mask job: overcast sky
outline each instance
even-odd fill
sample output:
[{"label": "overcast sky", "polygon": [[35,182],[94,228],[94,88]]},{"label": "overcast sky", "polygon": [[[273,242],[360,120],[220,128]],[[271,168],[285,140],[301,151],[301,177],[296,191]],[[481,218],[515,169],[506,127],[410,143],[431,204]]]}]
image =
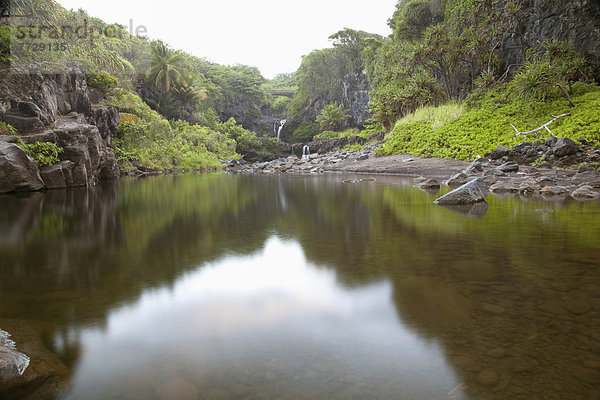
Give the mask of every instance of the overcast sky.
[{"label": "overcast sky", "polygon": [[215,0],[194,2],[181,0],[162,1],[148,0],[57,0],[67,9],[86,9],[91,16],[98,17],[110,23],[114,22],[133,27],[133,31],[140,26],[147,28],[147,36],[154,39],[162,39],[173,47],[221,64],[243,64],[257,66],[265,77],[272,78],[278,73],[291,72],[298,68],[302,56],[315,49],[330,47],[328,36],[346,27],[388,36],[391,32],[386,22],[393,14],[397,0]]}]

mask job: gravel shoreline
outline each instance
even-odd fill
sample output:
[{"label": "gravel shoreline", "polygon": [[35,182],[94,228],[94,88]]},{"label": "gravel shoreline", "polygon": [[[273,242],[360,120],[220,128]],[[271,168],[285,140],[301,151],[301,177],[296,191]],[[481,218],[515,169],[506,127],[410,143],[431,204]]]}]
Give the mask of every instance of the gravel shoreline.
[{"label": "gravel shoreline", "polygon": [[376,146],[367,146],[363,150],[349,151],[336,151],[325,154],[313,154],[303,159],[293,156],[268,162],[249,164],[233,160],[227,163],[227,169],[230,173],[251,174],[321,174],[344,173],[396,175],[416,178],[415,185],[423,189],[437,189],[444,183],[451,187],[457,187],[478,177],[484,179],[493,194],[518,194],[525,197],[539,196],[557,198],[571,197],[580,200],[591,200],[600,199],[600,171],[595,164],[585,163],[575,166],[554,169],[548,162],[541,166],[523,165],[511,160],[506,156],[493,160],[489,158],[481,158],[471,163],[461,161],[437,158],[423,158],[409,155],[375,156]]}]

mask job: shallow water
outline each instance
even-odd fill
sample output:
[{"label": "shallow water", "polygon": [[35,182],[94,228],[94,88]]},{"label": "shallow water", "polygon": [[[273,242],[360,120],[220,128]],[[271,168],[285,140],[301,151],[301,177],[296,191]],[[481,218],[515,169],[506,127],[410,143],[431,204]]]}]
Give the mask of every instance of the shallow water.
[{"label": "shallow water", "polygon": [[216,174],[154,177],[94,187],[15,196],[0,196],[0,328],[11,332],[19,350],[34,349],[26,332],[33,332],[50,352],[43,355],[29,353],[32,362],[25,376],[66,365],[66,379],[51,378],[40,387],[20,388],[20,396],[58,393],[60,399],[285,399],[600,399],[600,204],[488,197],[489,206],[450,210],[431,204],[436,195],[412,188],[408,179],[378,176],[374,182],[359,176],[233,176]]}]

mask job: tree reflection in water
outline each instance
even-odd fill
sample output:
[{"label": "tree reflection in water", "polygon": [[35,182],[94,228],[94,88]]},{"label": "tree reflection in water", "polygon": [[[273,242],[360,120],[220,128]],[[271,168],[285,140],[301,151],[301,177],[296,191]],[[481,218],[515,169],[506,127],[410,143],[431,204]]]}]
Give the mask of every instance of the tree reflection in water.
[{"label": "tree reflection in water", "polygon": [[[273,237],[299,244],[303,261],[320,270],[332,272],[337,286],[360,298],[363,289],[389,290],[398,317],[386,316],[390,324],[400,324],[427,342],[437,343],[461,385],[450,397],[498,399],[513,398],[593,398],[600,395],[600,273],[598,269],[600,229],[598,203],[547,204],[540,200],[524,202],[518,199],[489,199],[489,207],[471,218],[432,204],[433,196],[407,186],[365,182],[342,184],[342,177],[296,177],[232,176],[215,174],[160,177],[68,190],[0,197],[0,327],[14,334],[16,342],[41,355],[30,373],[52,377],[39,387],[26,380],[9,388],[25,396],[43,392],[58,393],[68,385],[68,370],[76,372],[86,349],[81,335],[105,331],[113,313],[138,304],[148,293],[170,287],[175,296],[183,278],[232,257],[239,262],[261,252]],[[381,373],[379,397],[386,397],[403,390],[400,369],[397,375]],[[556,208],[555,214],[536,214],[536,209]],[[281,265],[293,264],[292,254],[282,256]],[[321,376],[335,373],[316,370]],[[281,345],[282,354],[292,349]]]}]

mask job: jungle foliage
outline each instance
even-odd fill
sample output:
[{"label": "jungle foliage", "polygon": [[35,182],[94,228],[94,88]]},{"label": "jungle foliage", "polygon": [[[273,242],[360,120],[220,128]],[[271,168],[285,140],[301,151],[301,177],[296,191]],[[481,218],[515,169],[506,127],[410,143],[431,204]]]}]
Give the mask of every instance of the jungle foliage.
[{"label": "jungle foliage", "polygon": [[[260,107],[269,106],[272,99],[267,93],[266,82],[257,68],[245,66],[222,66],[171,48],[160,40],[152,41],[145,37],[132,34],[123,26],[108,23],[90,16],[84,10],[68,11],[53,0],[16,0],[11,3],[11,13],[16,16],[11,23],[2,25],[0,32],[3,65],[25,66],[39,64],[50,70],[60,70],[65,63],[75,61],[84,67],[88,86],[102,92],[110,103],[120,106],[124,116],[115,141],[117,154],[121,161],[134,161],[150,168],[179,168],[192,169],[218,166],[221,159],[238,157],[235,149],[250,146],[257,136],[241,127],[237,137],[245,142],[239,146],[226,132],[231,124],[232,107],[240,104],[247,105],[237,116],[250,123],[260,117]],[[289,82],[291,76],[283,76],[278,81]]]},{"label": "jungle foliage", "polygon": [[[380,154],[408,153],[417,155],[446,157],[468,160],[487,153],[499,145],[511,146],[518,143],[510,124],[514,124],[525,130],[535,128],[550,120],[552,115],[571,112],[572,116],[552,126],[558,134],[576,140],[582,137],[598,144],[598,118],[593,110],[598,104],[598,87],[592,83],[592,72],[587,61],[574,50],[572,43],[555,39],[541,43],[538,48],[526,48],[522,41],[524,4],[514,1],[484,0],[399,0],[395,14],[388,22],[394,33],[388,40],[374,42],[373,58],[367,69],[373,88],[371,95],[371,109],[374,119],[390,130]],[[507,66],[500,51],[509,36],[519,45],[516,50],[520,56],[520,64]]]}]

